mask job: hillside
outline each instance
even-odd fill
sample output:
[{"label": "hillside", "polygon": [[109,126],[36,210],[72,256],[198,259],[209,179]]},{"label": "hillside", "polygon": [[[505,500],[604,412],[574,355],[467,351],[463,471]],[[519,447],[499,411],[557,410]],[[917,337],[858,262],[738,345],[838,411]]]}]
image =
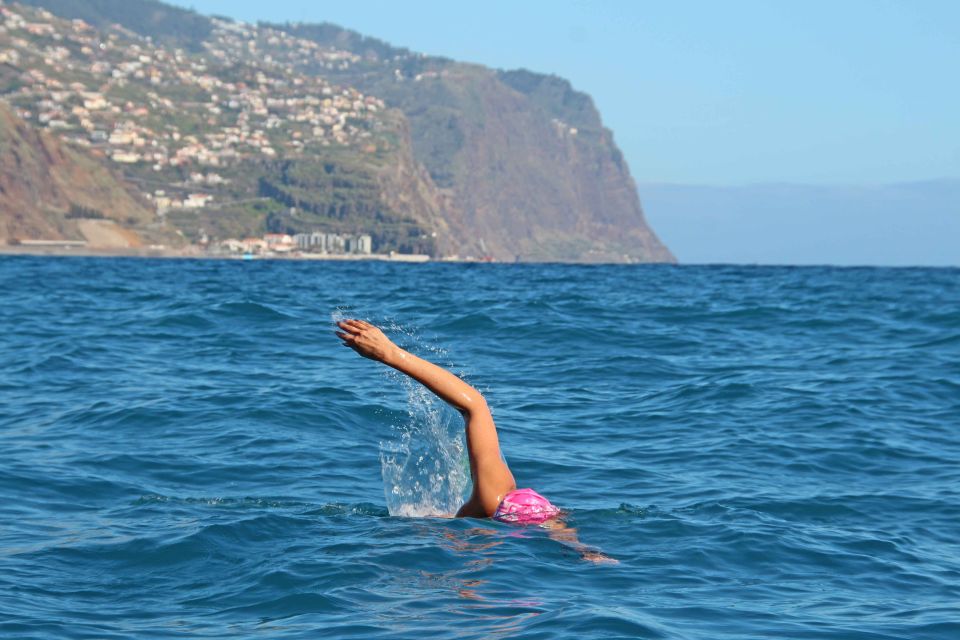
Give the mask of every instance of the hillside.
[{"label": "hillside", "polygon": [[[412,159],[407,122],[401,113],[386,108],[381,100],[315,76],[296,72],[296,63],[348,64],[355,56],[277,32],[220,20],[208,20],[203,55],[189,53],[163,31],[156,40],[99,18],[92,9],[110,2],[79,2],[70,6],[103,27],[16,5],[0,8],[3,18],[0,41],[0,91],[25,119],[55,134],[70,145],[104,158],[151,202],[159,222],[173,226],[192,241],[214,247],[221,241],[273,233],[321,232],[347,234],[368,233],[379,250],[435,254],[446,227],[440,207],[441,197]],[[134,25],[177,25],[158,3],[143,3],[155,19]],[[260,49],[275,48],[273,56]]]},{"label": "hillside", "polygon": [[[251,25],[197,14],[149,0],[31,0],[25,4],[49,8],[56,16],[13,4],[10,11],[24,13],[19,23],[8,16],[0,47],[0,92],[36,124],[107,155],[155,204],[159,213],[193,240],[312,230],[371,233],[377,248],[513,260],[616,261],[673,261],[647,224],[629,170],[590,98],[559,78],[522,71],[505,72],[413,53],[332,25]],[[37,23],[53,24],[54,33],[36,27]]]},{"label": "hillside", "polygon": [[0,102],[0,242],[28,239],[54,239],[87,240],[94,246],[117,247],[135,247],[147,242],[178,244],[178,236],[153,224],[155,217],[148,203],[96,158],[65,145],[52,135],[35,129],[16,116],[8,106]]}]

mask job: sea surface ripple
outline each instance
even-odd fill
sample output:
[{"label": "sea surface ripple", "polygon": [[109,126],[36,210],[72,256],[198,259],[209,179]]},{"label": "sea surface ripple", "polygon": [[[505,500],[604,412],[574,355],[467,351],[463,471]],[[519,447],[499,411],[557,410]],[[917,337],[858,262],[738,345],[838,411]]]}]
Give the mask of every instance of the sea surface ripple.
[{"label": "sea surface ripple", "polygon": [[[506,265],[157,260],[11,257],[0,261],[0,635],[13,638],[653,638],[678,639],[823,638],[875,640],[960,639],[960,269]],[[451,411],[393,373],[342,348],[332,333],[332,320],[351,315],[381,323],[401,345],[451,368],[485,393],[498,423],[504,452],[521,486],[532,486],[564,508],[581,541],[620,561],[597,565],[542,528],[424,516],[456,505],[466,487],[461,426]]]}]

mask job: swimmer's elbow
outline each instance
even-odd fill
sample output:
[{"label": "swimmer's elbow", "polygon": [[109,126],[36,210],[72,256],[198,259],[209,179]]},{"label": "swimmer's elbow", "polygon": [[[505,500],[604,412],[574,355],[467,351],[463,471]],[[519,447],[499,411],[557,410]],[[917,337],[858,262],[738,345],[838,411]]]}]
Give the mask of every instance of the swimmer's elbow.
[{"label": "swimmer's elbow", "polygon": [[491,413],[485,399],[481,393],[471,387],[471,388],[463,393],[459,409],[462,414],[468,418],[483,414]]}]

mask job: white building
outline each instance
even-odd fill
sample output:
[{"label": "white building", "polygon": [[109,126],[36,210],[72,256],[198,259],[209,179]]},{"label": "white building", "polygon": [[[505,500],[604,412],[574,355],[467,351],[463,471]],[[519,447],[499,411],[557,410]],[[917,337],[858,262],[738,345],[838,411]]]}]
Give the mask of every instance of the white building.
[{"label": "white building", "polygon": [[292,241],[298,250],[314,253],[341,254],[363,254],[368,255],[372,253],[372,240],[369,234],[355,235],[345,235],[315,231],[310,233],[301,233],[293,236]]},{"label": "white building", "polygon": [[330,233],[326,235],[325,244],[327,253],[345,253],[345,248],[344,237],[339,234],[334,234]]},{"label": "white building", "polygon": [[355,253],[370,255],[372,252],[372,239],[370,235],[364,234],[357,237]]}]

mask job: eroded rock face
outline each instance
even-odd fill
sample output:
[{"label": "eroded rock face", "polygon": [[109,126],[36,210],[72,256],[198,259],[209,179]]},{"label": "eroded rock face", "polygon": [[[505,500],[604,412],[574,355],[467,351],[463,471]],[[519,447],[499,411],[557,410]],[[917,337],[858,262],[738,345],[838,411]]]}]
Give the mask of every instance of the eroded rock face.
[{"label": "eroded rock face", "polygon": [[473,237],[461,237],[461,245],[471,251],[483,250],[499,259],[583,261],[669,262],[675,260],[646,223],[633,181],[610,132],[603,127],[590,99],[571,90],[565,81],[532,74],[531,92],[535,92],[539,83],[560,83],[582,106],[577,110],[550,109],[553,105],[503,82],[502,75],[485,70],[447,75],[441,81],[456,84],[463,100],[471,102],[472,109],[459,121],[464,143],[451,160],[454,167],[453,189]]}]

